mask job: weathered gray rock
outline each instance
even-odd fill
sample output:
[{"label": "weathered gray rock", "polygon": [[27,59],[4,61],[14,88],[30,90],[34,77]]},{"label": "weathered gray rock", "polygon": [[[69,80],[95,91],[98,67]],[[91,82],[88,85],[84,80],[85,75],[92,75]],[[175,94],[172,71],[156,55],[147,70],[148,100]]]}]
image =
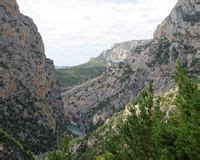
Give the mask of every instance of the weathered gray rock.
[{"label": "weathered gray rock", "polygon": [[[183,0],[178,2],[174,9],[168,17],[160,26],[155,33],[155,39],[137,47],[132,50],[128,49],[130,53],[127,58],[116,66],[108,69],[107,73],[102,74],[102,75],[63,92],[62,95],[64,102],[65,114],[69,116],[71,121],[76,122],[82,131],[83,132],[88,132],[104,122],[109,117],[115,112],[122,110],[129,101],[134,100],[141,91],[152,80],[156,93],[159,94],[170,89],[174,86],[172,75],[175,69],[176,61],[180,60],[184,66],[189,69],[191,76],[198,77],[200,74],[200,60],[199,37],[199,25],[198,16],[193,16],[199,13],[199,4],[197,1],[189,0]],[[186,19],[190,16],[190,20]]]},{"label": "weathered gray rock", "polygon": [[97,59],[102,61],[111,66],[116,64],[120,62],[124,62],[123,61],[128,58],[127,57],[131,55],[132,52],[136,47],[141,46],[149,42],[151,40],[135,40],[131,41],[125,42],[114,44],[112,48],[104,51],[97,57]]},{"label": "weathered gray rock", "polygon": [[171,13],[165,20],[162,24],[158,26],[157,30],[155,32],[154,37],[158,39],[162,37],[166,37],[170,42],[180,42],[186,45],[190,45],[196,48],[200,48],[200,1],[198,0],[179,0],[177,4],[174,8]]},{"label": "weathered gray rock", "polygon": [[60,93],[60,89],[55,74],[53,63],[51,60],[47,59],[45,55],[43,42],[37,28],[32,19],[20,13],[16,0],[0,0],[0,128],[2,128],[31,148],[35,152],[43,152],[54,146],[58,135],[64,130],[66,129],[66,118],[63,113],[63,106]]}]

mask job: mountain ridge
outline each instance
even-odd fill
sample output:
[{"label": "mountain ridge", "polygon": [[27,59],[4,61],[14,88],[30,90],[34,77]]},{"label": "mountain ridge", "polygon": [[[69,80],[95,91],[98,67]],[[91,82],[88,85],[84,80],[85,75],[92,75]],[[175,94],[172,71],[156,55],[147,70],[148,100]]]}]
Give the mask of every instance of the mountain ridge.
[{"label": "mountain ridge", "polygon": [[71,87],[75,85],[77,85],[86,81],[89,79],[99,75],[104,72],[106,72],[107,68],[116,65],[120,62],[123,62],[129,55],[130,57],[131,50],[134,50],[135,48],[145,44],[149,42],[151,40],[135,40],[131,41],[128,41],[114,44],[111,48],[104,51],[98,56],[90,59],[89,61],[83,64],[81,64],[77,66],[68,67],[59,69],[56,70],[58,78],[62,87]]},{"label": "mountain ridge", "polygon": [[[156,30],[154,35],[154,39],[143,45],[136,47],[124,61],[113,67],[108,68],[107,72],[101,75],[69,89],[70,90],[63,91],[62,95],[64,103],[65,114],[69,116],[71,121],[76,122],[82,131],[87,133],[102,124],[109,117],[114,113],[120,110],[124,109],[125,104],[137,97],[138,93],[142,91],[148,83],[148,82],[153,81],[153,85],[156,92],[162,92],[170,89],[174,87],[174,84],[171,77],[174,71],[177,60],[180,60],[184,67],[187,68],[194,77],[199,77],[200,60],[199,57],[199,47],[198,43],[191,43],[183,42],[184,37],[193,41],[199,41],[198,32],[193,32],[197,35],[188,34],[187,30],[191,31],[191,27],[195,29],[194,31],[198,31],[200,28],[199,21],[194,22],[194,21],[185,20],[183,15],[187,12],[189,18],[194,13],[198,13],[200,10],[199,3],[193,0],[185,1],[187,0],[179,0],[178,2],[170,14]],[[177,16],[181,18],[176,22],[171,23],[170,19],[176,19]],[[180,36],[176,37],[177,32]]]}]

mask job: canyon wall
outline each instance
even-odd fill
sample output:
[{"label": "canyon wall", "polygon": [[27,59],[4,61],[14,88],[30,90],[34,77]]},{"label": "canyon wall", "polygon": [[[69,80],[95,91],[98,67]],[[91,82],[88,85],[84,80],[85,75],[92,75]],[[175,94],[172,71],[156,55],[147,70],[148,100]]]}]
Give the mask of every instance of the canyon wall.
[{"label": "canyon wall", "polygon": [[0,128],[2,128],[37,153],[46,151],[51,148],[56,144],[57,137],[67,128],[67,119],[63,112],[63,106],[58,81],[55,75],[54,65],[52,60],[46,58],[45,53],[44,46],[41,35],[39,33],[37,28],[32,19],[20,13],[16,0],[0,0],[0,90]]}]

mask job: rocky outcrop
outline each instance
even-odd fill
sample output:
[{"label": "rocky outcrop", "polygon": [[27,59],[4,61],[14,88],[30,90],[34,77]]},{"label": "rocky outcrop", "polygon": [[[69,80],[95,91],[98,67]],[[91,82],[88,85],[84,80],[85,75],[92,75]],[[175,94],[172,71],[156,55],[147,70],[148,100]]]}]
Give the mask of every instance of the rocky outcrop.
[{"label": "rocky outcrop", "polygon": [[83,64],[76,66],[60,69],[56,69],[57,73],[60,84],[63,88],[74,86],[94,77],[101,74],[106,71],[107,67],[113,66],[119,64],[117,63],[122,62],[130,55],[134,49],[138,46],[145,45],[143,44],[148,43],[148,40],[134,40],[136,41],[132,41],[115,44],[114,45],[111,49],[106,50],[101,53],[98,57],[92,58],[87,62]]},{"label": "rocky outcrop", "polygon": [[161,25],[160,24],[154,34],[154,38],[160,39],[161,37],[165,37],[171,42],[179,42],[186,45],[190,45],[196,48],[200,48],[200,1],[198,0],[179,0],[177,4],[170,14]]},{"label": "rocky outcrop", "polygon": [[16,0],[0,0],[0,90],[0,128],[2,128],[33,150],[36,153],[43,152],[53,147],[58,135],[65,129],[67,124],[66,118],[63,113],[63,106],[60,93],[60,89],[55,74],[53,62],[49,59],[46,58],[42,39],[35,24],[32,19],[20,13]]},{"label": "rocky outcrop", "polygon": [[135,40],[131,41],[119,43],[114,44],[112,48],[104,51],[99,55],[96,59],[105,63],[110,66],[114,65],[120,62],[124,62],[123,61],[128,58],[127,57],[131,55],[132,52],[136,47],[141,46],[149,42],[149,40]]},{"label": "rocky outcrop", "polygon": [[[123,109],[126,103],[136,98],[139,92],[152,80],[157,95],[174,87],[174,84],[172,79],[172,75],[174,71],[177,60],[180,60],[184,66],[190,71],[190,75],[197,78],[200,74],[200,51],[198,46],[199,38],[198,34],[199,23],[197,19],[190,21],[183,21],[183,17],[193,17],[193,15],[198,13],[200,5],[198,1],[190,0],[183,0],[178,2],[174,9],[165,21],[160,25],[155,33],[155,38],[149,42],[132,49],[125,60],[114,67],[109,68],[108,71],[100,76],[83,83],[73,88],[64,91],[62,95],[64,102],[65,114],[69,116],[71,121],[75,122],[82,132],[88,132],[101,124],[115,112]],[[189,35],[188,30],[192,30]],[[194,36],[191,32],[195,32]],[[190,29],[194,27],[195,30]]]}]

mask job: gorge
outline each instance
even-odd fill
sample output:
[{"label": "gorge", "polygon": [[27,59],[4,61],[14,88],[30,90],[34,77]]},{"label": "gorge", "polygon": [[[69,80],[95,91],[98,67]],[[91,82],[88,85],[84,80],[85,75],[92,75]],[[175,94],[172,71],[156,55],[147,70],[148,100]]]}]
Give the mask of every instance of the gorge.
[{"label": "gorge", "polygon": [[[23,145],[25,150],[29,150],[37,155],[50,151],[54,149],[60,136],[67,133],[73,137],[82,137],[84,143],[79,143],[74,150],[77,152],[81,148],[92,146],[93,138],[90,137],[91,133],[110,119],[117,113],[119,114],[125,110],[126,104],[135,100],[140,92],[151,82],[156,95],[162,96],[172,89],[177,88],[172,77],[175,71],[176,62],[179,60],[189,72],[189,76],[195,79],[200,79],[200,0],[179,0],[167,18],[157,27],[152,40],[145,40],[125,42],[116,44],[110,49],[103,52],[95,60],[105,63],[107,68],[98,75],[83,81],[78,84],[63,88],[60,87],[53,62],[51,59],[46,58],[44,46],[42,38],[37,28],[32,19],[20,13],[16,0],[0,0],[0,102],[0,133],[1,137],[0,146],[0,159],[29,159],[24,152],[20,150],[22,147],[11,138],[9,140],[8,135],[13,137]],[[89,139],[83,139],[84,136]]]}]

